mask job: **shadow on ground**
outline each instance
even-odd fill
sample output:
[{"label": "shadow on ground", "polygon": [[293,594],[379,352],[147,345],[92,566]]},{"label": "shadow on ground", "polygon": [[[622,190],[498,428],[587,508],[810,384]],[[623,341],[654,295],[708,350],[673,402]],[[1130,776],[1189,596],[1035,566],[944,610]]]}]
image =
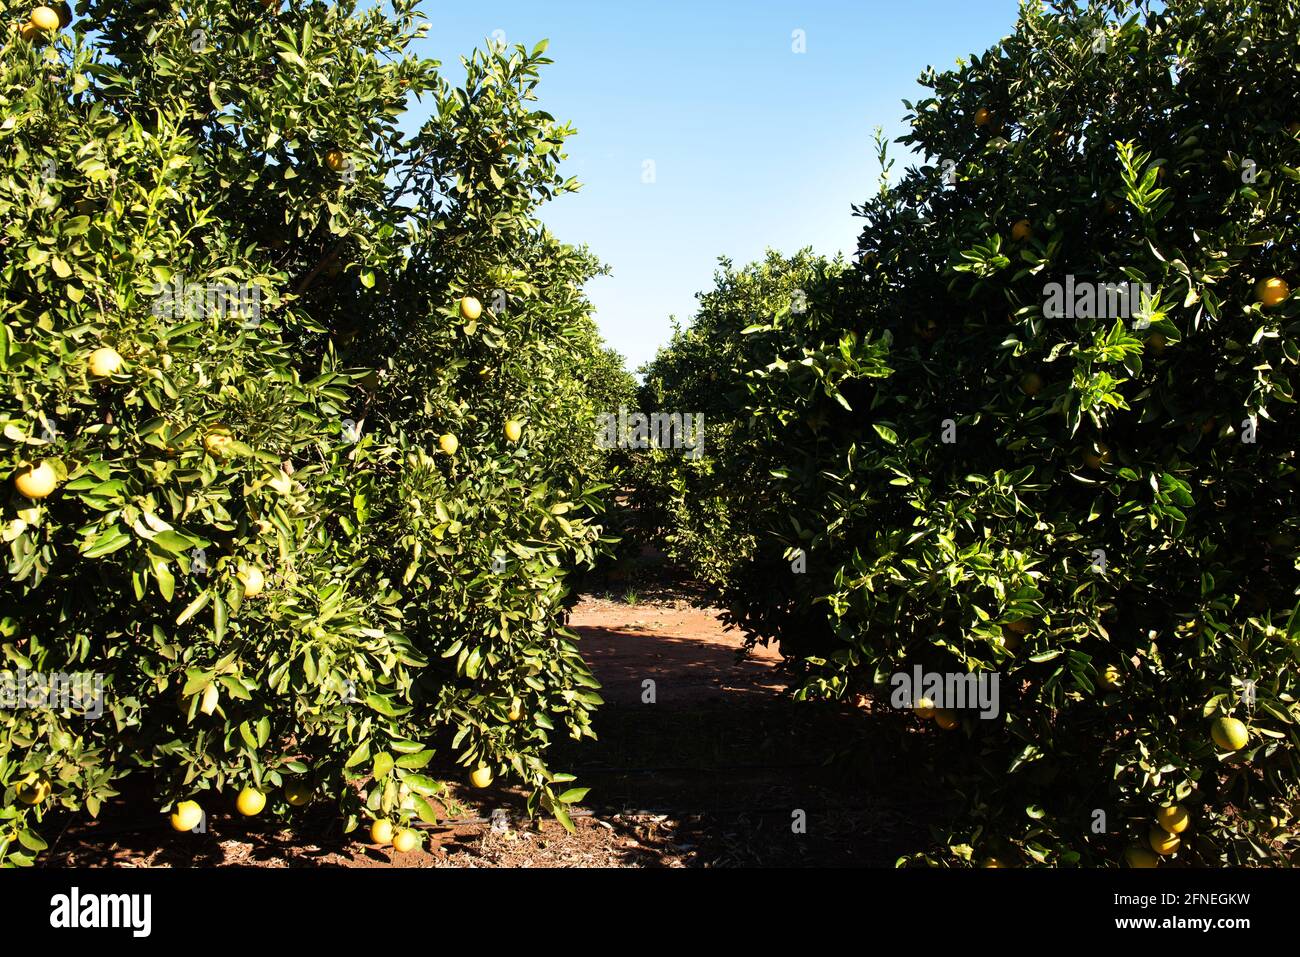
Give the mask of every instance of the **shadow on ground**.
[{"label": "shadow on ground", "polygon": [[429,776],[453,782],[438,826],[423,829],[424,850],[407,854],[365,844],[365,828],[345,836],[338,808],[321,804],[302,810],[289,826],[233,814],[232,795],[199,795],[210,816],[207,834],[176,834],[158,812],[147,782],[129,780],[98,821],[49,822],[50,849],[41,866],[464,867],[584,867],[892,866],[900,855],[931,844],[930,824],[947,816],[920,758],[929,749],[913,735],[905,758],[897,716],[830,703],[796,702],[785,694],[786,678],[775,649],[760,648],[744,656],[740,634],[725,629],[715,611],[692,604],[698,598],[665,590],[660,598],[631,603],[588,596],[574,609],[570,624],[608,702],[594,716],[597,741],[557,740],[547,763],[578,775],[577,785],[591,789],[576,810],[573,834],[552,820],[528,821],[523,788],[495,785],[481,792],[462,787],[463,769],[450,762],[428,768]]}]

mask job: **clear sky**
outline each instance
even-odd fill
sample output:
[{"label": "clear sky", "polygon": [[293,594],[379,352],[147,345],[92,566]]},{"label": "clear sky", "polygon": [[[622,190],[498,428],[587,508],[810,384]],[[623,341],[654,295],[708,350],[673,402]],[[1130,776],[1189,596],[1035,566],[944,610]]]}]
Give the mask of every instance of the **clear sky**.
[{"label": "clear sky", "polygon": [[[759,258],[768,246],[789,253],[807,245],[826,255],[854,250],[860,223],[850,209],[873,194],[879,171],[872,152],[871,131],[880,125],[891,140],[902,133],[903,101],[921,96],[916,79],[925,67],[950,68],[958,57],[982,51],[1012,30],[1017,0],[557,0],[495,0],[489,4],[427,1],[423,8],[434,26],[417,52],[442,60],[448,80],[461,81],[460,57],[492,35],[529,46],[546,37],[554,64],[543,71],[538,105],[577,128],[564,170],[584,183],[582,191],[545,206],[542,217],[562,241],[586,245],[614,270],[588,287],[602,333],[634,370],[668,339],[672,314],[685,322],[694,314],[696,292],[709,288],[719,255],[741,264]],[[806,52],[794,53],[796,29],[806,37]],[[654,162],[654,183],[642,182],[646,161]],[[896,170],[905,163],[901,147],[895,147]]]}]

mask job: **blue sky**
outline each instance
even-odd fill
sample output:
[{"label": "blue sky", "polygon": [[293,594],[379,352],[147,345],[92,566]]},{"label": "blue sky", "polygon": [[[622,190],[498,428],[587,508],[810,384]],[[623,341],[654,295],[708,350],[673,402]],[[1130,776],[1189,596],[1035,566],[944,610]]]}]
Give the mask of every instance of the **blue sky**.
[{"label": "blue sky", "polygon": [[[709,288],[719,255],[741,264],[759,258],[768,246],[788,253],[807,245],[822,254],[852,253],[860,225],[850,208],[873,194],[879,171],[872,151],[871,132],[880,125],[891,140],[902,133],[903,99],[918,99],[917,75],[928,65],[947,69],[959,57],[982,51],[1012,30],[1017,0],[658,0],[651,4],[619,0],[501,0],[484,4],[427,2],[424,9],[434,26],[417,52],[442,60],[449,80],[460,82],[459,57],[500,30],[510,44],[550,39],[548,54],[556,62],[542,73],[538,105],[577,128],[564,170],[584,183],[582,191],[546,206],[541,216],[562,240],[586,245],[614,270],[588,287],[602,333],[634,369],[667,340],[672,314],[687,322],[695,310],[695,292]],[[806,53],[792,52],[795,30],[805,31]],[[642,182],[646,160],[654,161],[655,183]]]}]

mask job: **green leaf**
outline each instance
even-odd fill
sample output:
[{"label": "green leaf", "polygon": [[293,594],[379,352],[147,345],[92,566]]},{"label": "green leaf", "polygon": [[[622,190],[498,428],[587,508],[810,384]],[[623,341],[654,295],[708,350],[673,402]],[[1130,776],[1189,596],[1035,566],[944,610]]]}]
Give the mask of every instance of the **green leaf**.
[{"label": "green leaf", "polygon": [[418,769],[427,766],[434,755],[434,751],[430,750],[426,750],[418,753],[401,755],[396,761],[396,765],[401,768],[408,769]]},{"label": "green leaf", "polygon": [[197,547],[202,547],[209,543],[196,541],[175,531],[160,531],[150,539],[151,543],[173,554],[183,554]]},{"label": "green leaf", "polygon": [[877,423],[873,423],[873,428],[883,440],[892,445],[897,445],[899,440],[897,433],[892,429],[882,424]]},{"label": "green leaf", "polygon": [[175,621],[178,626],[188,621],[210,601],[212,596],[209,591],[204,590],[185,608]]},{"label": "green leaf", "polygon": [[360,743],[354,750],[345,764],[345,768],[353,768],[365,762],[370,757],[370,749],[369,740]]}]

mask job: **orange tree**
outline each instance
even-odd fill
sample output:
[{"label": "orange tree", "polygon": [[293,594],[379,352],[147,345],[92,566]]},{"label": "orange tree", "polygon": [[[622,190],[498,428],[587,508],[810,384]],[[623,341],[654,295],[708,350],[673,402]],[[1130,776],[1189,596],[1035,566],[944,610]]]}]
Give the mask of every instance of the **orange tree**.
[{"label": "orange tree", "polygon": [[[645,379],[637,402],[640,409],[703,415],[706,429],[705,455],[699,459],[685,456],[679,451],[648,450],[629,456],[629,471],[643,527],[635,530],[639,536],[654,538],[702,582],[718,590],[728,606],[739,606],[743,596],[725,594],[728,584],[738,581],[737,570],[769,556],[776,572],[763,585],[781,592],[791,583],[789,562],[780,550],[772,551],[776,532],[751,521],[753,515],[786,509],[780,488],[771,484],[769,472],[785,460],[756,444],[750,421],[738,413],[746,406],[748,373],[757,365],[792,363],[809,390],[828,384],[822,369],[841,362],[858,372],[859,346],[851,343],[842,355],[836,341],[828,354],[822,342],[793,342],[788,355],[773,357],[764,338],[754,334],[764,321],[779,323],[790,332],[827,321],[823,310],[811,316],[808,306],[845,270],[843,262],[828,262],[805,249],[788,258],[770,250],[763,261],[738,268],[723,258],[715,277],[715,288],[699,295],[699,308],[689,327],[676,329],[668,344],[641,370]],[[810,413],[801,424],[816,433],[825,424]],[[790,420],[800,412],[774,408],[772,413]],[[781,532],[798,534],[801,530],[787,523]],[[746,576],[743,588],[756,584]]]},{"label": "orange tree", "polygon": [[[531,104],[545,50],[494,46],[466,60],[466,83],[455,89],[409,47],[426,29],[409,1],[385,11],[352,3],[87,2],[49,30],[31,6],[0,2],[4,78],[0,93],[0,408],[4,570],[0,577],[0,635],[8,699],[0,715],[0,860],[27,864],[44,846],[39,825],[48,815],[98,810],[129,773],[152,777],[161,811],[188,800],[172,820],[184,830],[205,810],[261,813],[287,814],[309,802],[336,803],[348,831],[364,820],[434,820],[445,785],[436,771],[464,764],[477,785],[507,774],[533,789],[532,804],[568,822],[565,806],[581,796],[543,757],[553,735],[588,736],[596,685],[563,625],[570,573],[601,552],[599,452],[589,440],[595,404],[624,386],[602,348],[580,288],[600,268],[588,253],[559,243],[535,219],[538,204],[577,185],[557,171],[568,129]],[[98,676],[103,712],[85,702],[30,698],[30,676]],[[432,117],[411,133],[398,120],[417,97]]]},{"label": "orange tree", "polygon": [[[771,475],[770,508],[745,515],[758,547],[725,583],[732,613],[756,639],[779,637],[804,670],[804,697],[890,691],[889,676],[912,671],[997,674],[1001,701],[995,718],[953,710],[900,712],[897,725],[935,718],[934,765],[962,808],[930,862],[1156,865],[1161,860],[1242,864],[1282,859],[1294,832],[1300,774],[1300,640],[1294,382],[1300,351],[1300,324],[1290,285],[1300,279],[1292,231],[1300,192],[1300,125],[1291,60],[1300,7],[1229,0],[1153,4],[1116,1],[1026,7],[1010,38],[948,73],[927,72],[904,139],[922,158],[858,211],[866,220],[854,269],[813,296],[806,315],[755,320],[747,396],[730,410]],[[1126,311],[1104,284],[1139,283]],[[806,549],[807,574],[790,574],[789,553]],[[871,345],[859,368],[844,361],[855,342]]]}]

